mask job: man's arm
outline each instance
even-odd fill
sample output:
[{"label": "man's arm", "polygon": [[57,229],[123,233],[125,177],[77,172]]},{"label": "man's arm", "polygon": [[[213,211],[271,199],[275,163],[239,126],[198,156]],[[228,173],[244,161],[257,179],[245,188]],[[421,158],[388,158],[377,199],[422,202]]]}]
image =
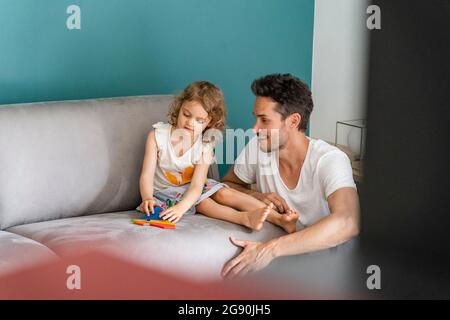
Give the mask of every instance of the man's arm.
[{"label": "man's arm", "polygon": [[357,192],[354,188],[347,187],[339,189],[330,195],[327,200],[331,214],[311,226],[292,234],[269,241],[268,246],[272,248],[272,253],[275,257],[300,254],[311,252],[333,247],[343,243],[358,235],[359,231],[360,210]]},{"label": "man's arm", "polygon": [[224,177],[222,182],[235,189],[244,193],[248,194],[261,201],[268,205],[272,203],[275,205],[276,209],[280,214],[286,212],[290,209],[287,203],[284,198],[283,198],[275,192],[267,193],[262,193],[251,189],[249,184],[247,184],[240,179],[234,172],[234,165],[232,165]]},{"label": "man's arm", "polygon": [[222,182],[233,188],[238,190],[242,192],[253,196],[254,195],[256,191],[255,191],[250,188],[250,184],[247,184],[237,177],[237,176],[234,172],[234,165],[232,165],[224,177]]},{"label": "man's arm", "polygon": [[265,243],[249,241],[232,240],[233,243],[244,248],[243,252],[225,265],[223,269],[222,275],[226,277],[231,277],[262,269],[272,261],[275,257],[301,254],[320,250],[336,246],[343,243],[359,234],[359,227],[360,213],[358,196],[355,188],[346,187],[337,190],[329,196],[327,200],[331,214],[311,226],[291,234],[276,238]]}]

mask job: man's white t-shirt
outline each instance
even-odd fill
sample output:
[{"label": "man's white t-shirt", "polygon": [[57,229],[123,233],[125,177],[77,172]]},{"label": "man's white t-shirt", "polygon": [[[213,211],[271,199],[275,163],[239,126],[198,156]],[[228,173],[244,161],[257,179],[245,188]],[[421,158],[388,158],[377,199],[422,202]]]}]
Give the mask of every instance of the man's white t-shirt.
[{"label": "man's white t-shirt", "polygon": [[237,158],[234,165],[234,171],[238,178],[248,184],[256,183],[257,191],[264,193],[275,192],[285,199],[289,207],[300,213],[298,229],[311,225],[330,214],[327,197],[340,188],[347,187],[355,188],[350,160],[347,155],[336,147],[321,140],[307,137],[310,141],[297,185],[294,189],[289,189],[282,180],[278,168],[278,151],[267,153],[260,149],[256,135],[249,142]]}]

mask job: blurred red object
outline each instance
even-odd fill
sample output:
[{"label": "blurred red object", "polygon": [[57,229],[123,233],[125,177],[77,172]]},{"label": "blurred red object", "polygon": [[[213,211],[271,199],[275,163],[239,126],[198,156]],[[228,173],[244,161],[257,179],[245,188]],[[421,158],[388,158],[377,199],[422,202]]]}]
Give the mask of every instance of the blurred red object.
[{"label": "blurred red object", "polygon": [[[234,299],[238,300],[255,299],[301,299],[301,296],[293,297],[290,293],[279,290],[269,283],[261,284],[239,280],[233,280],[210,282],[199,282],[165,273],[159,270],[149,269],[122,260],[115,256],[107,255],[101,252],[93,251],[73,258],[67,259],[34,268],[11,274],[0,279],[0,299],[66,300],[75,299],[117,299],[126,300],[130,299],[147,300],[223,300]],[[70,266],[78,266],[74,268],[79,270],[79,289],[69,289],[72,273]]]}]

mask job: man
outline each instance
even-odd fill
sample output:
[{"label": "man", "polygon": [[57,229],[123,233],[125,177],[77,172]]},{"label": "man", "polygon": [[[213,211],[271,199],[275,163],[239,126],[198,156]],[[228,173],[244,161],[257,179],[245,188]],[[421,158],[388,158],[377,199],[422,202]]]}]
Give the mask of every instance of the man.
[{"label": "man", "polygon": [[[252,241],[230,239],[233,244],[243,248],[242,252],[224,265],[222,272],[223,277],[233,277],[262,269],[276,257],[301,254],[333,247],[343,243],[359,234],[359,202],[355,184],[353,179],[350,161],[345,153],[321,140],[311,139],[304,134],[313,108],[313,102],[309,88],[297,78],[288,74],[272,74],[256,80],[252,84],[252,90],[256,97],[253,112],[256,122],[253,128],[256,135],[246,146],[223,179],[226,184],[255,198],[272,207],[282,216],[292,216],[292,212],[299,213],[296,231],[264,243]],[[255,152],[259,154],[255,161],[250,161]],[[250,190],[250,184],[256,184],[256,190]],[[267,159],[271,160],[267,166]]]}]

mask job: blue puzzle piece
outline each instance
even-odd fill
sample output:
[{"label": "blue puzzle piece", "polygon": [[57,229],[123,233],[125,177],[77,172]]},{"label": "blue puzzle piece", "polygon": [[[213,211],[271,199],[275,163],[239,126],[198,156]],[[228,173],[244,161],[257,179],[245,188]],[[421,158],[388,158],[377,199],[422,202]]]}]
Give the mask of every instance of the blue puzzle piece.
[{"label": "blue puzzle piece", "polygon": [[148,216],[145,214],[138,219],[145,220],[164,220],[158,216],[163,211],[164,211],[161,207],[157,206],[154,206],[154,213],[151,213],[151,211],[149,216]]}]

